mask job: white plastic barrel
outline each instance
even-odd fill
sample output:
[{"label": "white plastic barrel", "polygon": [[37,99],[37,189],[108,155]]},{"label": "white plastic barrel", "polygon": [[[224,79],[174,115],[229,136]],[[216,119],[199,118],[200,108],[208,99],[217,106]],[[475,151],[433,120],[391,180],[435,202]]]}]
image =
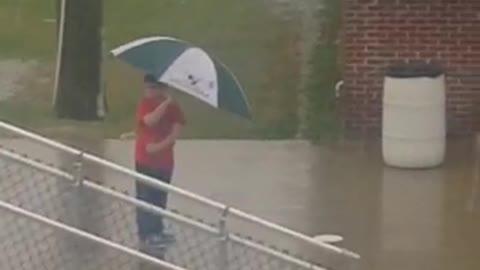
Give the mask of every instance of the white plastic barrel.
[{"label": "white plastic barrel", "polygon": [[385,163],[390,166],[404,168],[425,168],[438,166],[444,161],[446,142],[446,85],[444,75],[437,71],[428,73],[428,69],[419,70],[404,68],[393,70],[387,74],[384,84],[383,111],[382,150]]}]

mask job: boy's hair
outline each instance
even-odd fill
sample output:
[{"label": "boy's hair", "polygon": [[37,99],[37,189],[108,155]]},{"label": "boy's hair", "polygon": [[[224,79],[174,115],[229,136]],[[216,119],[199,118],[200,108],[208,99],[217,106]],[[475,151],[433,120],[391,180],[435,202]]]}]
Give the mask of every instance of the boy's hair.
[{"label": "boy's hair", "polygon": [[156,84],[158,87],[163,88],[168,88],[168,84],[158,81],[156,77],[152,74],[146,74],[144,77],[144,81],[145,83],[149,83]]},{"label": "boy's hair", "polygon": [[156,83],[158,82],[156,78],[153,74],[146,74],[144,77],[144,82],[149,83]]}]

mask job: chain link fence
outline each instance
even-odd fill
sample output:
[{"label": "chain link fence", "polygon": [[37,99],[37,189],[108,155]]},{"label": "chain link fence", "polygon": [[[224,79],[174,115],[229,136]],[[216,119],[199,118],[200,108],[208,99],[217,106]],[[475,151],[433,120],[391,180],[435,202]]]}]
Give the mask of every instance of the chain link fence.
[{"label": "chain link fence", "polygon": [[[201,214],[196,215],[184,210],[162,209],[136,199],[132,190],[118,191],[95,179],[88,179],[82,169],[83,155],[75,162],[70,171],[39,161],[6,148],[7,143],[0,143],[0,202],[9,206],[17,208],[60,225],[56,227],[49,224],[34,222],[23,214],[0,207],[0,270],[15,269],[21,270],[40,269],[176,269],[162,266],[155,259],[180,269],[211,270],[225,269],[238,270],[287,270],[324,269],[316,262],[303,258],[301,251],[283,250],[255,239],[259,237],[245,237],[235,230],[229,219],[230,211],[227,207],[215,217]],[[164,249],[155,253],[143,250],[138,242],[136,220],[137,211],[145,211],[163,218],[167,232],[174,236],[175,242]],[[325,268],[334,269],[332,265],[346,265],[338,262],[339,257],[354,261],[345,254],[332,254],[332,261],[325,261]],[[122,247],[119,249],[99,242],[98,239]],[[92,237],[81,237],[78,232],[87,234]],[[77,229],[77,233],[64,228]]]}]

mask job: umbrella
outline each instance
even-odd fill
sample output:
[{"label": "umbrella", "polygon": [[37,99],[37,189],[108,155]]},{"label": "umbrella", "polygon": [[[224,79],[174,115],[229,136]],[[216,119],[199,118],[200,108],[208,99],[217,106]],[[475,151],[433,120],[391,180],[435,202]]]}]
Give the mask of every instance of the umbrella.
[{"label": "umbrella", "polygon": [[196,98],[216,108],[236,114],[246,118],[250,118],[250,108],[245,94],[239,82],[231,71],[222,63],[208,54],[203,50],[184,41],[169,37],[154,36],[135,40],[115,48],[111,52],[114,56],[143,71],[143,72],[153,74],[159,81],[167,84]]}]

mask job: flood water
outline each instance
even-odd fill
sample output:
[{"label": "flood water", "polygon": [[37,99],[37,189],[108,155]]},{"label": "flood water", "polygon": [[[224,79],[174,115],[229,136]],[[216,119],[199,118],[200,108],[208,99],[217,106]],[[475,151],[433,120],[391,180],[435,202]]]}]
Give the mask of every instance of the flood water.
[{"label": "flood water", "polygon": [[[379,143],[365,143],[347,142],[332,146],[316,146],[300,141],[181,141],[177,146],[177,160],[174,184],[310,235],[333,233],[343,235],[346,240],[341,245],[363,255],[361,270],[451,270],[479,270],[480,265],[480,144],[472,140],[450,141],[446,163],[439,168],[427,170],[402,170],[386,167],[382,163]],[[79,145],[118,163],[132,167],[132,143],[112,140],[100,143],[75,141]],[[24,149],[32,155],[68,167],[72,161],[57,153],[38,148],[23,141],[2,141],[2,144],[20,149]],[[110,173],[95,171],[94,175],[103,178],[104,183],[113,185],[122,190],[132,190],[130,179],[122,179]],[[171,203],[174,207],[183,203],[173,198]],[[97,208],[102,210],[102,203],[98,202]]]}]

